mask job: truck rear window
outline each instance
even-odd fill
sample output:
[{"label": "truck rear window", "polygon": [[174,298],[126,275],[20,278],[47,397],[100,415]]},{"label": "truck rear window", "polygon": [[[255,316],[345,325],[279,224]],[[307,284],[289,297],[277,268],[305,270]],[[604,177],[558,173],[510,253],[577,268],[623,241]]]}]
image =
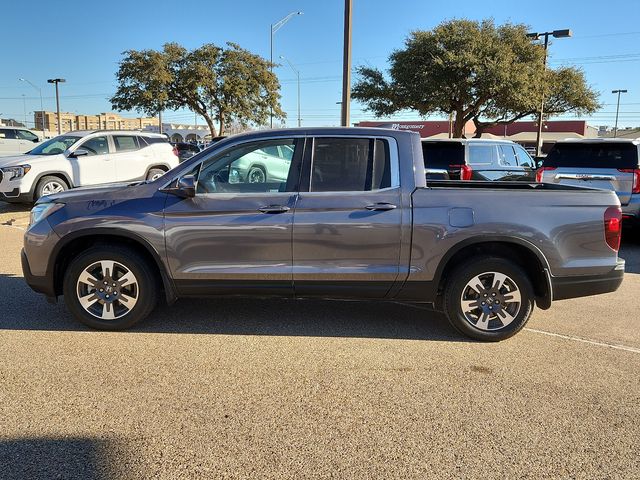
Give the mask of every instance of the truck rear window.
[{"label": "truck rear window", "polygon": [[464,147],[461,143],[455,142],[422,142],[422,147],[425,167],[435,169],[448,169],[452,165],[460,165],[464,164]]},{"label": "truck rear window", "polygon": [[558,143],[553,146],[543,163],[545,167],[551,167],[606,168],[619,169],[634,168],[638,168],[638,151],[636,145],[629,143]]}]

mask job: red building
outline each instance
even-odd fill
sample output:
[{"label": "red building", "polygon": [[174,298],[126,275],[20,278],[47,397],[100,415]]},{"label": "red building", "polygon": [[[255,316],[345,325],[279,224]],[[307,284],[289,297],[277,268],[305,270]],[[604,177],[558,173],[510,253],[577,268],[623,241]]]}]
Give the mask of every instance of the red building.
[{"label": "red building", "polygon": [[[585,120],[560,120],[544,122],[542,135],[543,143],[543,153],[547,152],[556,141],[568,138],[597,138],[597,128],[588,126]],[[531,151],[535,150],[537,139],[537,121],[519,121],[506,125],[498,125],[485,129],[482,138],[501,138],[511,140],[518,143]],[[433,137],[440,138],[448,138],[450,134],[450,123],[446,120],[438,120],[434,121],[370,121],[360,122],[355,126],[386,128],[415,131],[420,134],[421,138]],[[465,125],[465,137],[472,138],[475,134],[475,127],[472,121]]]}]

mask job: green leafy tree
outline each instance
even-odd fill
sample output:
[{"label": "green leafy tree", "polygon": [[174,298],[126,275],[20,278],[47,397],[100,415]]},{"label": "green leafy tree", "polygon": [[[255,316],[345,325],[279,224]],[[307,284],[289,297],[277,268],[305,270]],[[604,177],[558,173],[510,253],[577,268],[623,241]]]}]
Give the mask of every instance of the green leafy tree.
[{"label": "green leafy tree", "polygon": [[[118,91],[111,100],[114,108],[125,110],[146,108],[147,95],[141,96],[138,92],[149,92],[148,83],[160,83],[163,89],[153,90],[162,94],[162,107],[171,109],[188,108],[205,118],[212,136],[224,133],[226,127],[235,124],[245,127],[251,124],[265,124],[272,110],[275,117],[282,119],[285,115],[280,106],[279,81],[270,70],[271,63],[231,42],[223,48],[209,43],[190,51],[175,43],[166,43],[161,51],[125,52],[126,57],[122,62],[117,76],[119,83]],[[146,76],[157,62],[163,66],[159,70],[163,76],[151,80]],[[218,131],[215,126],[215,121],[220,126]],[[149,58],[149,64],[144,63]]]},{"label": "green leafy tree", "polygon": [[114,109],[121,111],[129,111],[134,110],[151,116],[156,115],[166,107],[169,101],[169,89],[174,79],[173,74],[166,60],[164,53],[153,50],[128,50],[123,53],[124,58],[120,63],[116,76],[118,83],[117,91],[110,100]]},{"label": "green leafy tree", "polygon": [[473,121],[479,136],[485,128],[499,124],[507,124],[534,114],[539,110],[543,95],[545,99],[545,109],[548,114],[573,113],[577,114],[590,113],[598,108],[597,93],[587,85],[583,73],[578,69],[566,67],[556,70],[544,69],[544,47],[532,43],[526,36],[527,26],[508,24],[497,26],[491,21],[450,20],[441,24],[431,31],[414,31],[407,40],[404,48],[394,51],[390,57],[389,77],[379,70],[363,66],[358,69],[359,79],[353,89],[353,97],[365,104],[367,109],[379,116],[390,115],[403,110],[414,110],[424,116],[438,113],[454,115],[454,137],[462,137],[467,121]]}]

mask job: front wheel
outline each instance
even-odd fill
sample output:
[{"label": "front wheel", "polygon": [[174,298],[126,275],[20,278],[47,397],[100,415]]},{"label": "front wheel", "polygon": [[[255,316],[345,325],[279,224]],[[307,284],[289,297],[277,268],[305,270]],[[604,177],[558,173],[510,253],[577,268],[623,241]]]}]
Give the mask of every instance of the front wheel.
[{"label": "front wheel", "polygon": [[146,317],[154,308],[157,300],[158,288],[156,277],[145,259],[132,250],[120,247],[95,246],[76,257],[69,266],[65,275],[63,290],[66,305],[73,315],[81,322],[93,328],[104,330],[119,330],[127,328]]},{"label": "front wheel", "polygon": [[36,200],[44,196],[60,193],[67,190],[69,188],[66,182],[62,180],[56,176],[46,176],[40,179],[36,187],[35,194],[35,200]]},{"label": "front wheel", "polygon": [[166,173],[163,169],[157,168],[151,168],[147,174],[146,179],[148,181],[153,181],[159,178],[165,174]]},{"label": "front wheel", "polygon": [[444,294],[444,309],[449,321],[456,330],[472,338],[484,341],[499,341],[513,336],[524,327],[532,314],[534,302],[534,294],[529,278],[519,266],[508,260],[496,257],[482,257],[466,263],[454,270],[447,281]]}]

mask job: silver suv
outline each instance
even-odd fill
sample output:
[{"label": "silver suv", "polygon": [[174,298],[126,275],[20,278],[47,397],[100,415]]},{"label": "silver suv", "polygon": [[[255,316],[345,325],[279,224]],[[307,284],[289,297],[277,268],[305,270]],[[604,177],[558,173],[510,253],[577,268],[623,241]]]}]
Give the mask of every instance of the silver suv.
[{"label": "silver suv", "polygon": [[618,196],[622,206],[623,219],[636,225],[640,224],[640,139],[587,139],[585,140],[567,140],[556,143],[544,160],[543,165],[537,172],[537,181],[542,182],[613,190]]}]

